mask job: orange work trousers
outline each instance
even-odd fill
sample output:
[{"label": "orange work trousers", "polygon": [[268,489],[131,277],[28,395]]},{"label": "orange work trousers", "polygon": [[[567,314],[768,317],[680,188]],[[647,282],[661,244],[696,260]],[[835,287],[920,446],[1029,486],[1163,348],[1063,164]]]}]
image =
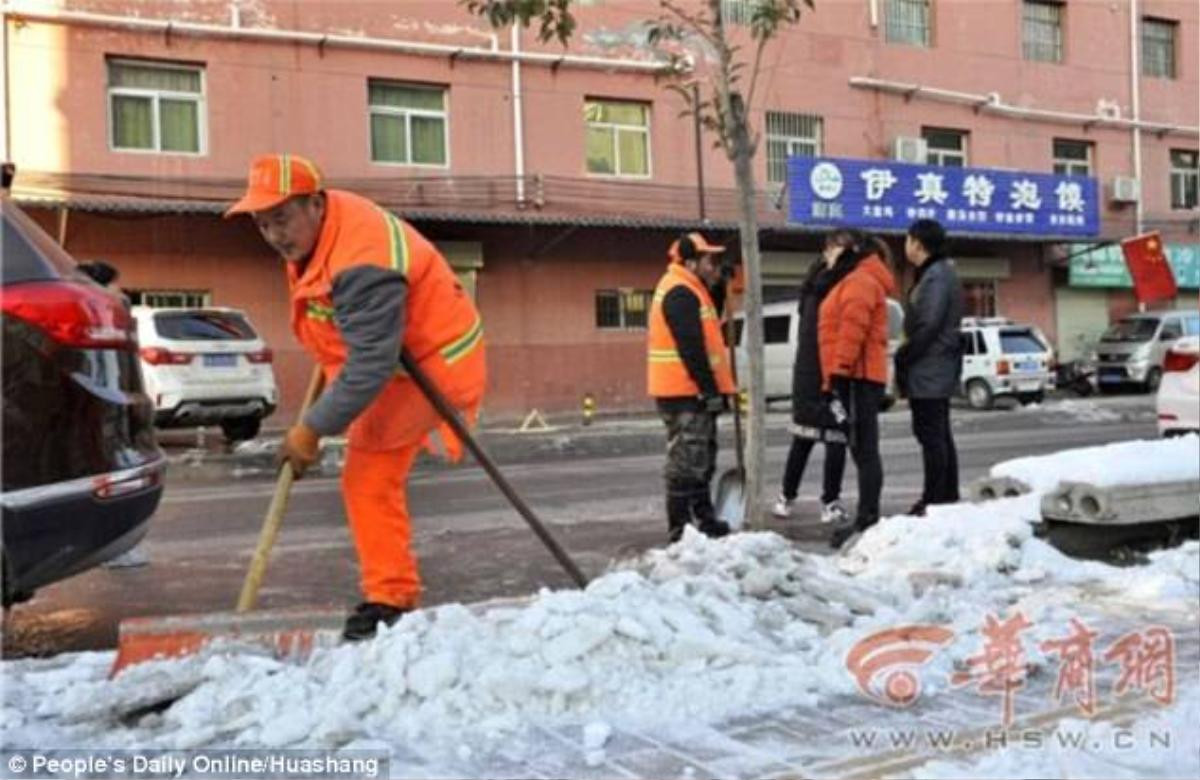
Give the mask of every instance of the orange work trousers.
[{"label": "orange work trousers", "polygon": [[[420,604],[421,584],[416,558],[411,549],[411,525],[405,483],[417,455],[438,427],[441,417],[411,379],[405,378],[391,383],[384,397],[368,418],[351,427],[342,477],[343,498],[360,566],[360,586],[366,601],[413,609]],[[452,404],[472,417],[482,398],[485,379],[483,347],[451,369],[437,355],[421,365]],[[386,435],[372,435],[381,428],[386,429]]]}]

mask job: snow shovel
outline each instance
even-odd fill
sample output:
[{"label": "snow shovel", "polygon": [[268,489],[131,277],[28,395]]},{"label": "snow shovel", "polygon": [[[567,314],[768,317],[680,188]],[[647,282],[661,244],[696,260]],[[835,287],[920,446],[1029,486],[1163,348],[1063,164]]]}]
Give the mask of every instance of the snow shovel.
[{"label": "snow shovel", "polygon": [[[733,398],[733,415],[735,431],[736,467],[723,472],[718,479],[714,504],[717,519],[726,523],[733,530],[741,530],[745,521],[745,474],[741,417],[741,399],[739,391]],[[730,317],[727,329],[727,340],[729,344],[729,357],[735,388],[738,388],[733,321]]]},{"label": "snow shovel", "polygon": [[[127,666],[158,657],[175,657],[194,653],[202,646],[215,639],[271,646],[280,655],[307,653],[313,645],[317,630],[332,631],[339,628],[345,616],[342,610],[280,610],[252,613],[270,554],[280,529],[295,478],[291,464],[285,462],[280,470],[273,495],[234,612],[125,619],[119,623],[117,655],[109,676],[115,675]],[[322,390],[324,375],[318,365],[313,370],[297,420],[303,418]]]}]

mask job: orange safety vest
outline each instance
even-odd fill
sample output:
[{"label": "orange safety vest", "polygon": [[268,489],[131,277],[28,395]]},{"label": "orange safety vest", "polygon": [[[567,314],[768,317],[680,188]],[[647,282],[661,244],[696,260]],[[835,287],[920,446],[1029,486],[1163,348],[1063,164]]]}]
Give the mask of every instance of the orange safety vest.
[{"label": "orange safety vest", "polygon": [[[339,273],[357,265],[375,265],[400,271],[409,282],[402,344],[420,365],[437,360],[436,368],[453,370],[456,364],[479,366],[471,371],[482,373],[482,361],[465,361],[483,346],[482,321],[475,306],[438,250],[414,228],[366,198],[344,191],[326,190],[327,204],[324,223],[313,255],[300,275],[293,263],[286,264],[291,301],[291,326],[298,340],[312,354],[325,371],[327,383],[332,382],[345,363],[348,350],[335,323],[332,281]],[[387,402],[392,388],[386,388],[348,430],[351,445],[372,449],[390,449],[399,445],[389,433],[389,418],[399,418],[405,413]],[[478,400],[464,411],[471,420],[478,408]],[[397,354],[397,376],[391,384],[408,380],[400,371]],[[463,383],[482,385],[482,376],[469,378],[477,381]],[[441,388],[448,395],[454,396],[453,388]]]},{"label": "orange safety vest", "polygon": [[678,352],[676,344],[663,312],[662,303],[667,294],[677,286],[685,286],[696,295],[700,302],[700,312],[706,350],[719,393],[732,394],[735,390],[731,369],[724,355],[726,346],[721,332],[719,318],[707,288],[697,276],[679,263],[671,263],[657,285],[650,310],[648,329],[648,392],[653,398],[696,396],[700,394],[700,388],[691,376]]}]

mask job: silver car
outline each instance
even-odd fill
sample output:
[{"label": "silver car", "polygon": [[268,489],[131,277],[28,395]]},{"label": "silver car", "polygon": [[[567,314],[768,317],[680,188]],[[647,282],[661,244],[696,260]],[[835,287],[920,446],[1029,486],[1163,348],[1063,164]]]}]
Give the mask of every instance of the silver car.
[{"label": "silver car", "polygon": [[1165,355],[1175,341],[1184,336],[1200,335],[1200,310],[1172,310],[1132,314],[1123,318],[1109,328],[1101,337],[1093,357],[1097,370],[1097,384],[1102,392],[1109,392],[1133,384],[1148,392],[1156,391],[1162,376]]}]

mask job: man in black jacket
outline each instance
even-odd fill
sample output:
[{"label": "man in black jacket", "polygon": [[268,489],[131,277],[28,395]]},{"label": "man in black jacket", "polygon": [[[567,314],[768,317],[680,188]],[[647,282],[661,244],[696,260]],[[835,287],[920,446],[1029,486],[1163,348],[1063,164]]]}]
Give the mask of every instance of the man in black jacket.
[{"label": "man in black jacket", "polygon": [[670,264],[655,290],[648,323],[648,388],[667,429],[667,461],[664,473],[666,485],[669,540],[678,541],[687,525],[694,520],[700,531],[713,538],[729,534],[729,525],[717,519],[710,491],[717,455],[716,418],[726,407],[726,396],[736,392],[717,315],[725,297],[724,277],[718,256],[725,248],[708,243],[700,233],[688,233],[673,243],[669,251]]},{"label": "man in black jacket", "polygon": [[945,229],[933,219],[920,219],[911,224],[906,238],[905,251],[907,259],[916,269],[916,278],[905,307],[905,341],[895,356],[897,382],[910,404],[913,431],[922,449],[924,480],[922,495],[909,514],[923,515],[927,505],[958,502],[959,498],[958,461],[951,428],[949,404],[961,381],[962,365],[959,331],[964,310],[961,286],[952,262],[944,255]]}]

